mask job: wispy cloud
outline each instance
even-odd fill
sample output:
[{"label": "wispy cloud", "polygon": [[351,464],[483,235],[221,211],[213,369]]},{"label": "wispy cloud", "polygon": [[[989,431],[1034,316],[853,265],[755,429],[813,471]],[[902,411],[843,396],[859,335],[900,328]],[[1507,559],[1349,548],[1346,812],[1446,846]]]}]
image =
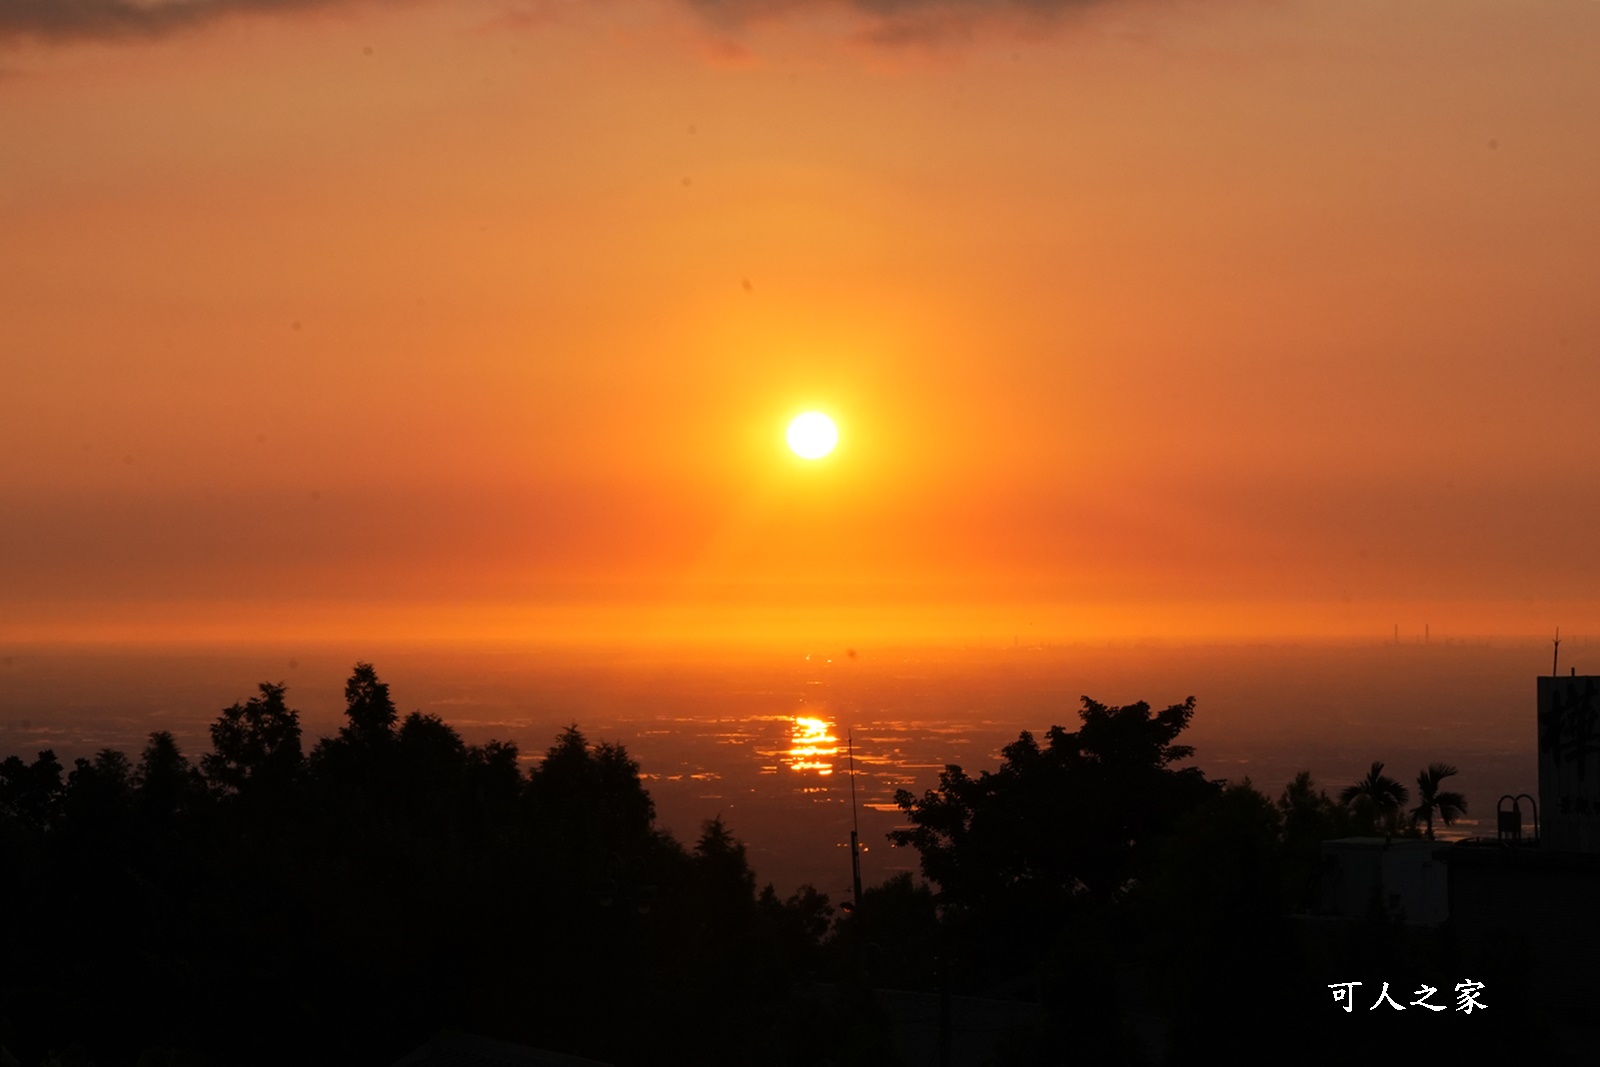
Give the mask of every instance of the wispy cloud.
[{"label": "wispy cloud", "polygon": [[677,0],[698,15],[716,32],[737,37],[745,30],[791,20],[845,13],[856,24],[847,36],[870,47],[894,50],[920,50],[927,47],[937,50],[972,39],[987,29],[1004,28],[1026,34],[1051,33],[1072,17],[1100,9],[1135,6],[1142,0]]},{"label": "wispy cloud", "polygon": [[209,23],[234,14],[288,12],[345,4],[351,0],[0,0],[0,41],[29,39],[54,43],[93,40],[131,40],[155,38]]},{"label": "wispy cloud", "polygon": [[935,12],[966,11],[976,14],[1012,11],[1044,13],[1074,9],[1104,3],[1108,0],[685,0],[693,7],[724,18],[753,18],[818,7],[847,6],[876,16],[889,17]]},{"label": "wispy cloud", "polygon": [[711,21],[725,25],[737,25],[823,9],[848,9],[866,17],[880,28],[890,33],[914,31],[915,27],[964,24],[995,17],[1044,19],[1074,11],[1104,5],[1113,0],[682,0]]},{"label": "wispy cloud", "polygon": [[[195,28],[235,15],[285,13],[357,4],[363,0],[0,0],[0,42],[30,40],[52,43],[153,39]],[[818,11],[849,10],[868,21],[867,38],[885,43],[948,35],[985,20],[1000,18],[1046,21],[1069,12],[1109,4],[1117,0],[677,0],[723,31]],[[508,4],[511,17],[520,11]]]}]

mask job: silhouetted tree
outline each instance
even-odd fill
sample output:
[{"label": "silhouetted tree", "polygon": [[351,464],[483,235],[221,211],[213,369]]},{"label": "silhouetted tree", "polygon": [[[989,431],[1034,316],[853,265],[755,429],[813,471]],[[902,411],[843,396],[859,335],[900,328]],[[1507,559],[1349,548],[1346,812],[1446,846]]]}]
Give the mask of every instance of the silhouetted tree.
[{"label": "silhouetted tree", "polygon": [[829,932],[834,912],[828,896],[807,883],[785,900],[780,900],[773,885],[767,884],[757,898],[757,907],[763,921],[772,932],[786,965],[793,971],[802,972],[817,966],[818,952]]},{"label": "silhouetted tree", "polygon": [[733,837],[720,815],[703,823],[701,836],[693,849],[694,860],[704,898],[716,908],[739,912],[747,911],[755,902],[755,877],[749,866],[745,844]]},{"label": "silhouetted tree", "polygon": [[1300,771],[1293,780],[1284,787],[1277,801],[1286,840],[1308,840],[1317,842],[1342,835],[1347,813],[1318,788],[1309,771]]},{"label": "silhouetted tree", "polygon": [[1381,828],[1386,833],[1396,832],[1398,818],[1409,798],[1409,792],[1400,782],[1382,773],[1384,763],[1374,760],[1367,775],[1359,781],[1345,788],[1340,795],[1340,803],[1350,810],[1361,820],[1368,832],[1373,832]]},{"label": "silhouetted tree", "polygon": [[1286,913],[1287,903],[1284,881],[1284,840],[1281,808],[1246,781],[1227,784],[1221,792],[1185,815],[1162,845],[1160,871],[1144,885],[1147,899],[1159,902],[1178,917],[1172,925],[1186,937],[1205,934],[1196,924],[1213,923],[1219,944],[1244,925]]},{"label": "silhouetted tree", "polygon": [[902,989],[932,990],[937,984],[941,939],[934,893],[927,883],[915,881],[909,872],[900,872],[878,885],[865,887],[859,904],[840,925],[833,948],[848,955],[848,964],[864,967],[866,980],[874,985]]},{"label": "silhouetted tree", "polygon": [[144,810],[158,817],[169,817],[187,805],[196,792],[196,773],[178,747],[171,733],[166,730],[151,733],[133,776],[133,783]]},{"label": "silhouetted tree", "polygon": [[1316,905],[1319,892],[1318,877],[1323,865],[1322,842],[1350,835],[1352,813],[1332,800],[1326,793],[1317,787],[1309,771],[1301,771],[1282,791],[1277,802],[1285,850],[1285,876],[1291,907],[1309,910]]},{"label": "silhouetted tree", "polygon": [[[719,815],[703,824],[701,835],[690,853],[691,869],[687,888],[692,896],[687,910],[696,958],[690,972],[699,986],[724,1003],[750,1005],[769,975],[762,973],[756,907],[755,876],[749,865],[746,846],[735,838]],[[737,1047],[738,1042],[730,1042],[727,1048]]]},{"label": "silhouetted tree", "polygon": [[522,789],[524,782],[519,763],[519,748],[514,742],[503,742],[492,739],[481,746],[471,746],[467,752],[469,776],[480,799],[489,807],[498,810],[508,810]]},{"label": "silhouetted tree", "polygon": [[321,739],[312,749],[309,760],[310,774],[318,786],[344,797],[335,803],[354,809],[366,803],[383,809],[395,803],[400,789],[391,759],[398,716],[386,683],[380,681],[371,663],[357,662],[345,686],[346,721],[334,737]]},{"label": "silhouetted tree", "polygon": [[601,742],[591,747],[574,724],[561,734],[529,781],[528,794],[535,806],[536,816],[563,841],[570,856],[602,850],[617,853],[636,851],[652,838],[655,813],[654,803],[640,780],[638,765],[621,745]]},{"label": "silhouetted tree", "polygon": [[92,761],[78,757],[73,771],[68,775],[64,804],[66,818],[80,822],[90,821],[104,825],[118,820],[130,810],[133,796],[133,769],[123,752],[107,748],[100,751]]},{"label": "silhouetted tree", "polygon": [[465,790],[468,765],[468,749],[456,730],[437,716],[414,712],[408,715],[395,735],[391,754],[394,764],[396,794],[389,802],[403,811],[413,828],[427,824],[443,832],[457,824],[470,799]]},{"label": "silhouetted tree", "polygon": [[[169,732],[152,732],[136,764],[112,749],[78,760],[68,776],[51,752],[0,761],[0,919],[0,1042],[32,1065],[74,1040],[98,1063],[164,1063],[391,1062],[439,1027],[494,1033],[624,1063],[816,1063],[837,1048],[832,1012],[791,1003],[785,994],[795,975],[827,967],[817,948],[833,917],[827,897],[808,886],[783,901],[771,889],[757,901],[746,847],[717,819],[689,851],[654,826],[655,808],[634,761],[619,743],[589,744],[575,726],[561,734],[533,774],[523,775],[515,743],[469,744],[442,718],[416,713],[396,721],[386,687],[367,664],[358,664],[347,691],[350,722],[303,761],[300,724],[281,684],[262,684],[254,696],[222,711],[211,727],[211,747],[193,767]],[[474,913],[496,919],[492,937],[462,922]]]},{"label": "silhouetted tree", "polygon": [[32,764],[26,764],[17,756],[9,756],[0,766],[0,809],[11,814],[30,830],[39,831],[48,827],[59,815],[62,796],[64,791],[63,768],[51,749],[40,751]]},{"label": "silhouetted tree", "polygon": [[1418,805],[1412,812],[1413,817],[1424,820],[1426,827],[1426,838],[1434,840],[1433,823],[1436,814],[1447,827],[1467,812],[1467,801],[1462,793],[1451,791],[1442,791],[1440,787],[1444,779],[1459,774],[1457,767],[1437,761],[1418,774]]},{"label": "silhouetted tree", "polygon": [[349,721],[340,731],[341,739],[357,745],[370,748],[383,746],[391,740],[398,715],[390,695],[388,684],[379,680],[372,664],[358,661],[345,687],[346,713]]},{"label": "silhouetted tree", "polygon": [[1194,698],[1153,715],[1145,702],[1114,709],[1084,696],[1079,731],[1053,726],[1043,749],[1026,730],[1004,750],[1002,767],[973,779],[954,764],[941,773],[939,787],[918,798],[902,789],[895,796],[913,826],[890,834],[891,842],[919,849],[924,876],[940,885],[940,901],[962,907],[1049,910],[1080,893],[1107,900],[1138,873],[1142,848],[1154,836],[1168,830],[1181,814],[1217,791],[1197,769],[1169,766],[1192,755],[1191,747],[1172,743],[1193,717]]},{"label": "silhouetted tree", "polygon": [[468,749],[457,731],[435,715],[413,712],[404,721],[396,736],[397,744],[403,759],[419,768],[439,773],[445,770],[458,771],[465,767]]},{"label": "silhouetted tree", "polygon": [[[1145,986],[1160,1014],[1168,1018],[1177,1040],[1166,1061],[1177,1064],[1207,1064],[1227,1060],[1240,1046],[1242,1028],[1248,1027],[1249,1040],[1269,1048],[1289,1048],[1304,1034],[1305,999],[1300,991],[1313,977],[1305,975],[1287,915],[1299,896],[1294,856],[1285,827],[1286,807],[1261,793],[1247,780],[1226,785],[1222,792],[1181,819],[1162,847],[1160,872],[1141,885],[1138,900]],[[1304,823],[1313,822],[1326,801],[1305,774],[1289,786],[1289,809]],[[1232,1013],[1239,1003],[1252,1005],[1248,1023]],[[1303,825],[1296,833],[1321,833]]]},{"label": "silhouetted tree", "polygon": [[285,701],[286,685],[261,682],[259,695],[242,704],[237,703],[224,710],[210,729],[214,752],[202,758],[202,767],[208,780],[221,791],[238,793],[253,788],[278,788],[291,781],[300,770],[302,755],[299,713],[287,707]]}]

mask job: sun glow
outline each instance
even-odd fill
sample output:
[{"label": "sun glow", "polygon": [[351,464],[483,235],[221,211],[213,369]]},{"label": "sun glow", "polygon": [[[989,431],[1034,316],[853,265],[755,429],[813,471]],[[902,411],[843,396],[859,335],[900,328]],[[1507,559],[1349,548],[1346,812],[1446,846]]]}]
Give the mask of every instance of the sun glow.
[{"label": "sun glow", "polygon": [[787,431],[787,441],[792,451],[802,459],[817,460],[827,455],[837,446],[838,432],[836,425],[827,415],[817,412],[805,412],[792,420]]}]

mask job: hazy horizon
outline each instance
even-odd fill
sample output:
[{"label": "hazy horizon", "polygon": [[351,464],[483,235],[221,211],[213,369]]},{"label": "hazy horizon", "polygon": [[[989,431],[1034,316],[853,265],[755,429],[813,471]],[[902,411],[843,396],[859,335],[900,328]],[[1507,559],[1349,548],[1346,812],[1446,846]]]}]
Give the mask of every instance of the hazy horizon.
[{"label": "hazy horizon", "polygon": [[[883,835],[899,822],[892,791],[931,789],[943,764],[960,763],[971,773],[997,766],[999,748],[1027,729],[1039,737],[1052,725],[1074,726],[1082,694],[1111,705],[1145,700],[1158,709],[1196,695],[1197,711],[1185,739],[1197,748],[1194,764],[1213,777],[1246,778],[1273,798],[1297,771],[1307,768],[1330,794],[1360,777],[1375,759],[1406,784],[1431,761],[1455,762],[1472,806],[1458,833],[1492,824],[1493,803],[1502,793],[1537,792],[1533,679],[1550,671],[1550,642],[1422,640],[1412,641],[1188,646],[1157,643],[1031,648],[1001,643],[985,648],[833,648],[692,656],[644,650],[476,649],[315,643],[247,649],[0,649],[0,750],[27,757],[48,746],[64,761],[115,746],[136,758],[150,730],[170,729],[192,760],[209,748],[208,725],[224,707],[254,695],[258,682],[285,682],[309,746],[343,724],[343,683],[356,660],[373,661],[401,711],[438,714],[472,743],[515,739],[526,764],[541,757],[563,727],[575,723],[591,741],[619,741],[639,763],[664,828],[691,844],[704,820],[720,815],[750,848],[757,875],[787,891],[806,880],[837,895],[845,884],[837,858],[849,833],[844,753],[826,756],[832,775],[793,766],[798,716],[828,723],[837,749],[853,731],[868,880],[914,866],[914,858],[887,850]],[[1595,671],[1588,637],[1563,638],[1560,670]]]}]

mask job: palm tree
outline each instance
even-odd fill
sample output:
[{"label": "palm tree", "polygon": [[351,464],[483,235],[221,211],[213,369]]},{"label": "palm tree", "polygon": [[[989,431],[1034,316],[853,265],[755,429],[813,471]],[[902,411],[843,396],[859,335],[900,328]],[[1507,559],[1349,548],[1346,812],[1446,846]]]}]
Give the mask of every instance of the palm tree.
[{"label": "palm tree", "polygon": [[1340,795],[1340,803],[1354,811],[1363,813],[1375,830],[1380,818],[1391,827],[1409,798],[1409,792],[1400,782],[1382,773],[1384,763],[1375,761],[1366,777],[1356,783],[1345,788]]},{"label": "palm tree", "polygon": [[1459,773],[1456,767],[1443,763],[1433,763],[1424,771],[1420,772],[1417,778],[1419,805],[1412,811],[1412,815],[1425,821],[1427,839],[1434,839],[1433,820],[1436,813],[1447,827],[1467,812],[1467,801],[1463,794],[1452,791],[1440,791],[1441,780]]}]

